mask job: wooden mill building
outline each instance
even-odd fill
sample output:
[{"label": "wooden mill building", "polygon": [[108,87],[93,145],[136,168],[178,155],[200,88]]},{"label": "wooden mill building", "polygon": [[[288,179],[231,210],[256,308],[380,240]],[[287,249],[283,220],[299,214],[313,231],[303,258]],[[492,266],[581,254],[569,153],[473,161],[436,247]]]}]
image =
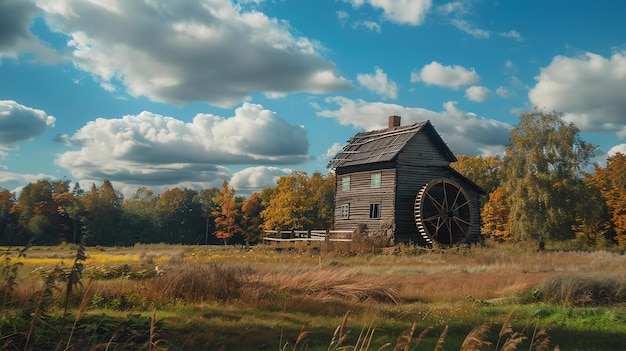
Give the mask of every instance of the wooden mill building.
[{"label": "wooden mill building", "polygon": [[390,116],[387,129],[359,133],[350,139],[345,147],[329,163],[327,167],[335,171],[337,178],[335,204],[335,230],[347,230],[364,229],[370,235],[386,235],[395,242],[414,243],[422,245],[436,244],[447,246],[480,241],[479,196],[486,194],[480,187],[450,167],[450,163],[458,161],[429,120],[401,127],[400,116]]}]

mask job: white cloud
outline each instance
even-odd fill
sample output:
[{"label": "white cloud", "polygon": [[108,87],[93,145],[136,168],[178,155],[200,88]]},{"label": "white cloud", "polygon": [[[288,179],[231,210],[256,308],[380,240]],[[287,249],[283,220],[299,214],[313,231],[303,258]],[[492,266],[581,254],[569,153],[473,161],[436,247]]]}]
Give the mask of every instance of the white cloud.
[{"label": "white cloud", "polygon": [[319,116],[336,119],[341,125],[350,125],[360,129],[369,130],[383,129],[387,127],[388,115],[397,115],[402,117],[402,126],[429,119],[454,153],[458,155],[464,154],[473,156],[478,154],[487,155],[502,154],[505,146],[509,140],[511,126],[502,122],[477,116],[475,114],[462,111],[456,107],[456,102],[451,101],[444,104],[444,110],[439,112],[415,107],[405,107],[400,105],[377,102],[370,103],[363,100],[353,100],[343,97],[330,97],[325,100],[330,104],[335,104],[339,107],[334,110],[327,109],[317,112]]},{"label": "white cloud", "polygon": [[607,152],[608,157],[609,156],[613,156],[618,153],[621,153],[626,155],[626,144],[619,144],[614,146]]},{"label": "white cloud", "polygon": [[514,30],[511,30],[507,32],[502,32],[498,33],[498,37],[499,36],[507,38],[512,38],[516,40],[517,41],[523,41],[523,38],[520,33]]},{"label": "white cloud", "polygon": [[393,99],[396,99],[398,95],[398,91],[397,84],[393,81],[388,79],[387,75],[381,68],[377,67],[375,69],[375,74],[358,74],[357,79],[360,84],[368,89],[385,97]]},{"label": "white cloud", "polygon": [[16,149],[19,142],[31,140],[35,137],[43,133],[49,128],[54,127],[56,119],[52,116],[47,115],[44,111],[28,107],[11,100],[0,100],[0,149]]},{"label": "white cloud", "polygon": [[476,28],[471,24],[467,21],[462,19],[457,18],[451,20],[452,25],[458,29],[470,35],[475,38],[484,39],[489,38],[490,34],[488,31]]},{"label": "white cloud", "polygon": [[444,15],[448,15],[459,12],[465,12],[465,3],[464,3],[460,1],[455,1],[453,2],[449,2],[439,6],[437,6],[437,12],[438,12]]},{"label": "white cloud", "polygon": [[496,94],[501,97],[504,98],[508,98],[514,96],[515,94],[512,90],[506,87],[501,86],[496,89]]},{"label": "white cloud", "polygon": [[489,93],[490,92],[488,88],[481,86],[472,86],[468,88],[467,88],[465,92],[465,96],[470,100],[476,102],[484,102],[486,99]]},{"label": "white cloud", "polygon": [[617,52],[608,58],[592,53],[587,53],[582,56],[574,57],[556,56],[547,67],[541,69],[540,75],[535,78],[537,83],[529,92],[529,98],[531,103],[541,109],[561,111],[566,114],[565,118],[574,123],[583,131],[616,131],[620,137],[626,136],[626,100],[623,95],[626,90],[626,52]]},{"label": "white cloud", "polygon": [[323,160],[327,161],[331,159],[335,156],[341,151],[343,150],[344,145],[340,143],[335,143],[329,147],[324,155],[320,156],[320,159]]},{"label": "white cloud", "polygon": [[356,8],[362,6],[366,3],[375,8],[383,10],[383,18],[390,21],[401,24],[413,25],[415,26],[420,25],[424,22],[426,15],[432,4],[431,0],[344,0],[345,2],[349,2]]},{"label": "white cloud", "polygon": [[352,24],[352,28],[364,27],[373,31],[376,31],[377,33],[381,33],[381,27],[377,22],[371,21],[357,21],[359,22],[355,22]]},{"label": "white cloud", "polygon": [[461,86],[474,84],[480,81],[480,76],[472,69],[469,70],[459,65],[445,66],[435,61],[434,61],[426,65],[418,72],[414,71],[411,75],[411,82],[423,81],[428,84],[450,87],[456,89]]},{"label": "white cloud", "polygon": [[24,186],[29,183],[34,183],[39,180],[46,179],[55,180],[56,177],[49,175],[41,173],[37,174],[32,174],[16,173],[8,171],[8,167],[0,166],[0,189],[4,188],[12,192],[19,193]]},{"label": "white cloud", "polygon": [[225,118],[209,114],[197,114],[191,123],[147,112],[115,119],[100,118],[85,125],[70,138],[69,142],[80,146],[79,150],[65,152],[57,157],[56,163],[70,171],[75,179],[108,179],[122,183],[155,186],[185,183],[190,185],[231,178],[231,172],[223,165],[278,164],[298,164],[309,160],[307,131],[301,126],[291,125],[271,111],[263,109],[262,106],[244,103],[242,107],[236,109],[233,117]]},{"label": "white cloud", "polygon": [[42,61],[51,63],[59,61],[59,57],[53,50],[42,44],[38,38],[31,33],[29,29],[33,17],[37,15],[38,9],[32,1],[22,0],[4,0],[0,2],[0,64],[3,57],[18,58],[19,54],[24,52],[33,53]]},{"label": "white cloud", "polygon": [[288,23],[269,17],[255,10],[248,11],[228,0],[182,0],[173,2],[164,0],[140,1],[65,0],[60,3],[40,2],[47,23],[52,30],[64,33],[71,37],[68,46],[75,66],[93,75],[94,79],[110,90],[112,85],[122,84],[127,92],[134,96],[145,96],[154,101],[181,104],[196,101],[203,101],[218,106],[227,107],[246,100],[247,96],[259,92],[289,93],[296,92],[326,93],[351,88],[350,82],[338,75],[336,66],[320,56],[320,44],[305,37],[294,36]]},{"label": "white cloud", "polygon": [[278,179],[282,176],[288,176],[294,170],[274,167],[258,166],[256,167],[249,167],[235,173],[233,175],[229,183],[233,187],[239,192],[247,194],[261,190],[267,187],[274,187]]},{"label": "white cloud", "polygon": [[350,17],[350,15],[345,11],[337,11],[336,13],[339,21],[342,25],[343,26],[346,24]]}]

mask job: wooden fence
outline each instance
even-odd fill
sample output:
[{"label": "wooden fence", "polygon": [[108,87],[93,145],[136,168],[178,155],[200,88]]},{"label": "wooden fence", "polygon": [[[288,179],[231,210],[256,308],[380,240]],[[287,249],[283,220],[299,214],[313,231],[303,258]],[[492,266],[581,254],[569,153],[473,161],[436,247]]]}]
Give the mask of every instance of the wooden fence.
[{"label": "wooden fence", "polygon": [[285,230],[281,231],[271,230],[265,230],[263,239],[264,243],[273,242],[287,242],[306,241],[304,242],[319,241],[347,242],[352,241],[352,230],[290,230],[292,231]]}]

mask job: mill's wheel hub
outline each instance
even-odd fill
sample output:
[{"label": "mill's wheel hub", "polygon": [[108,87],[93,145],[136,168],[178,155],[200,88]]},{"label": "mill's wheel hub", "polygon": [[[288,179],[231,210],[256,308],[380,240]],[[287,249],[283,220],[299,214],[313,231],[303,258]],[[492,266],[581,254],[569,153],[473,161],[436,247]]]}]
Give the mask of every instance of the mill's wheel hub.
[{"label": "mill's wheel hub", "polygon": [[468,196],[461,186],[452,180],[441,178],[433,180],[421,188],[418,193],[415,200],[415,220],[418,231],[424,240],[429,244],[436,243],[442,246],[448,246],[463,243],[468,239],[472,226],[472,213],[471,202]]}]

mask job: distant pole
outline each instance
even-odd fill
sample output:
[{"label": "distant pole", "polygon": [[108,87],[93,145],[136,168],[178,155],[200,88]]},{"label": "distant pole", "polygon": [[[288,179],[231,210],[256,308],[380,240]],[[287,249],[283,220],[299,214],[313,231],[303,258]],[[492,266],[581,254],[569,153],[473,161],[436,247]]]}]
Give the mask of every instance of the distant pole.
[{"label": "distant pole", "polygon": [[208,245],[208,232],[209,222],[209,218],[207,215],[206,219],[205,232],[205,245]]}]

